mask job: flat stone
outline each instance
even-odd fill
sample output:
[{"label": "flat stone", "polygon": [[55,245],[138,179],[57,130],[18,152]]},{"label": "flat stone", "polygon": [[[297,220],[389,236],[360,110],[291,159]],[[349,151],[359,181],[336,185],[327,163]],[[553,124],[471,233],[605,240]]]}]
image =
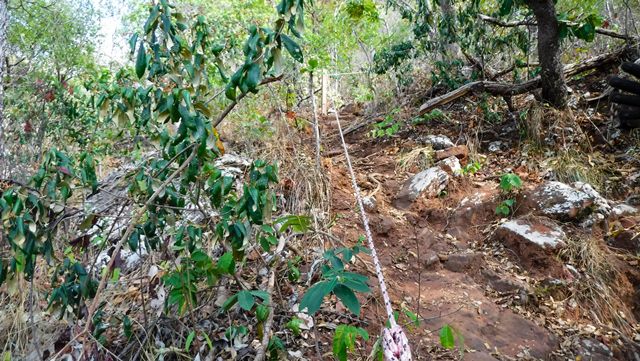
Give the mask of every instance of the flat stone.
[{"label": "flat stone", "polygon": [[564,245],[565,234],[560,227],[550,227],[546,225],[538,223],[534,223],[529,221],[519,219],[521,220],[512,220],[504,223],[497,229],[508,233],[522,241],[531,243],[543,248],[555,248]]},{"label": "flat stone", "polygon": [[574,347],[574,351],[576,355],[581,357],[581,359],[585,360],[602,361],[613,360],[613,352],[603,343],[593,338],[584,338],[577,341]]},{"label": "flat stone", "polygon": [[406,182],[405,183],[396,198],[395,205],[400,208],[406,208],[423,194],[429,197],[436,197],[445,189],[449,181],[449,175],[438,167],[432,167],[415,175]]},{"label": "flat stone", "polygon": [[620,203],[618,204],[613,206],[610,214],[612,218],[617,219],[624,217],[632,216],[637,215],[640,213],[639,209],[633,206],[629,205],[625,203]]},{"label": "flat stone", "polygon": [[469,151],[466,145],[459,145],[443,150],[437,150],[435,153],[436,160],[440,160],[448,158],[454,156],[460,159],[466,159]]},{"label": "flat stone", "polygon": [[539,186],[528,194],[527,198],[528,202],[532,203],[532,207],[539,211],[544,215],[553,218],[561,220],[569,220],[580,219],[589,214],[595,201],[594,197],[582,191],[561,182],[553,181],[548,181]]},{"label": "flat stone", "polygon": [[603,197],[594,189],[592,185],[582,182],[576,182],[572,184],[573,188],[582,192],[586,194],[593,199],[593,211],[607,216],[610,214],[612,208],[608,200]]},{"label": "flat stone", "polygon": [[457,176],[461,175],[462,169],[460,162],[457,157],[453,156],[452,156],[439,161],[436,165],[438,166],[443,170],[448,173],[452,175]]}]

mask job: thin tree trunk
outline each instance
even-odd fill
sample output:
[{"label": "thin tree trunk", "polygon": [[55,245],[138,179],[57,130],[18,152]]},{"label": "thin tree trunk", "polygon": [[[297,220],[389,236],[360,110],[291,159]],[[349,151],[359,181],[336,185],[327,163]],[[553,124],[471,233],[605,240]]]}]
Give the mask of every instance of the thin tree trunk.
[{"label": "thin tree trunk", "polygon": [[560,49],[559,26],[557,19],[554,0],[525,0],[527,6],[533,10],[537,22],[538,30],[538,55],[541,68],[541,72],[542,96],[543,100],[558,108],[566,106],[567,101],[567,93],[563,71],[563,67],[560,59],[561,53]]},{"label": "thin tree trunk", "polygon": [[5,86],[4,81],[7,69],[5,67],[8,49],[7,42],[7,33],[9,17],[8,12],[8,0],[0,0],[0,173],[5,172],[6,165],[4,160],[4,94]]}]

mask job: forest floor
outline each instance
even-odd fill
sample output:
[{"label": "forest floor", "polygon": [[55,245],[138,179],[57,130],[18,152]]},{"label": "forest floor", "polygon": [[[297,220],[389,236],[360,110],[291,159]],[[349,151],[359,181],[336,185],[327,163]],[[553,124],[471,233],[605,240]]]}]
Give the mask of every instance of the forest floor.
[{"label": "forest floor", "polygon": [[[542,257],[560,258],[560,268],[528,262],[496,238],[495,231],[504,220],[494,212],[501,199],[500,176],[506,172],[516,172],[524,182],[523,194],[546,181],[550,168],[568,181],[586,172],[603,181],[597,185],[617,202],[638,191],[636,186],[624,187],[619,183],[628,180],[625,176],[638,170],[638,157],[624,163],[615,160],[638,144],[634,137],[626,132],[615,146],[603,140],[608,119],[605,115],[578,111],[568,116],[543,108],[539,126],[561,137],[563,132],[568,135],[553,153],[538,152],[522,140],[517,119],[494,124],[488,123],[459,104],[452,107],[447,118],[416,127],[386,139],[371,138],[370,127],[362,127],[346,136],[358,181],[365,194],[374,197],[376,205],[367,211],[395,309],[417,314],[421,321],[418,326],[401,311],[400,321],[409,332],[414,356],[418,359],[520,360],[534,359],[555,360],[638,360],[637,331],[638,263],[637,254],[607,246],[608,230],[582,227],[575,222],[562,222],[563,229],[581,243],[595,242],[593,247],[577,246],[610,264],[604,280],[593,279],[599,275],[589,272],[586,262],[577,267],[597,286],[602,282],[610,289],[602,290],[603,300],[585,296],[585,281],[572,276],[563,265],[562,256],[542,254]],[[397,207],[396,199],[405,181],[421,170],[422,163],[433,163],[433,153],[415,151],[426,146],[419,141],[423,136],[442,134],[472,151],[459,157],[464,165],[481,158],[483,166],[475,173],[452,177],[444,193],[434,198],[420,197],[408,207]],[[331,230],[339,239],[355,242],[363,232],[334,119],[331,115],[320,120],[326,156],[324,162],[332,188],[331,209],[336,218]],[[364,310],[360,323],[373,335],[378,334],[387,317],[378,291],[363,300]],[[439,331],[447,323],[460,335],[457,351],[447,351],[439,346]],[[340,111],[343,127],[348,129],[367,120],[351,105]],[[364,257],[354,268],[374,279],[373,265]],[[535,213],[523,203],[513,217],[525,218]],[[531,109],[531,100],[519,99],[519,109]],[[581,153],[585,139],[590,144],[591,152]],[[568,165],[561,162],[573,155],[580,157]],[[410,154],[412,164],[402,164]]]}]

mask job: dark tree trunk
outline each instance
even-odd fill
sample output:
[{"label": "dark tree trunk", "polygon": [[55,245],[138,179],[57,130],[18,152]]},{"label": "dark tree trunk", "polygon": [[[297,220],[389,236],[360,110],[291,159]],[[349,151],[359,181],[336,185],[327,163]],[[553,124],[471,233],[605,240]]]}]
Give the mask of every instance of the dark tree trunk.
[{"label": "dark tree trunk", "polygon": [[566,106],[567,101],[567,93],[565,81],[563,73],[563,67],[560,57],[559,25],[557,19],[554,0],[525,0],[526,4],[534,13],[537,22],[538,30],[538,55],[541,68],[542,98],[547,102],[558,108]]}]

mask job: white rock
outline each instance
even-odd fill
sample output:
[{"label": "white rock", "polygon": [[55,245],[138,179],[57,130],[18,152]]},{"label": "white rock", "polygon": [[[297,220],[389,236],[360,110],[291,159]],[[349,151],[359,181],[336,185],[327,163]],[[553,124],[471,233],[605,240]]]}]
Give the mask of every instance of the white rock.
[{"label": "white rock", "polygon": [[502,145],[503,143],[500,141],[495,141],[490,143],[488,148],[489,152],[493,153],[497,153],[501,151]]},{"label": "white rock", "polygon": [[566,219],[578,218],[585,213],[586,209],[594,204],[594,197],[582,191],[575,189],[564,183],[555,181],[547,181],[532,192],[531,197],[543,214],[553,218]]},{"label": "white rock", "polygon": [[573,187],[578,190],[583,192],[594,199],[595,211],[606,216],[610,214],[612,208],[608,200],[601,196],[590,184],[582,182],[573,182]]},{"label": "white rock", "polygon": [[396,204],[402,207],[406,207],[424,193],[428,197],[437,197],[446,187],[449,180],[449,175],[438,167],[432,167],[415,175],[404,184],[396,200]]},{"label": "white rock", "polygon": [[454,144],[449,137],[440,134],[438,135],[427,135],[427,136],[423,138],[426,143],[430,143],[433,149],[436,150],[441,150],[449,148],[454,146]]},{"label": "white rock", "polygon": [[450,174],[456,176],[458,176],[462,174],[462,168],[459,160],[456,156],[453,156],[446,158],[437,163],[437,164],[441,169]]},{"label": "white rock", "polygon": [[499,229],[511,233],[522,240],[527,241],[542,248],[550,248],[554,249],[560,246],[564,245],[565,234],[560,227],[541,226],[524,220],[512,220],[504,223],[499,226]]},{"label": "white rock", "polygon": [[376,211],[377,209],[377,201],[375,197],[376,196],[367,196],[362,198],[364,210],[371,213]]},{"label": "white rock", "polygon": [[637,215],[640,211],[638,208],[632,206],[625,203],[621,203],[613,206],[610,214],[616,218],[628,217],[629,216]]}]

